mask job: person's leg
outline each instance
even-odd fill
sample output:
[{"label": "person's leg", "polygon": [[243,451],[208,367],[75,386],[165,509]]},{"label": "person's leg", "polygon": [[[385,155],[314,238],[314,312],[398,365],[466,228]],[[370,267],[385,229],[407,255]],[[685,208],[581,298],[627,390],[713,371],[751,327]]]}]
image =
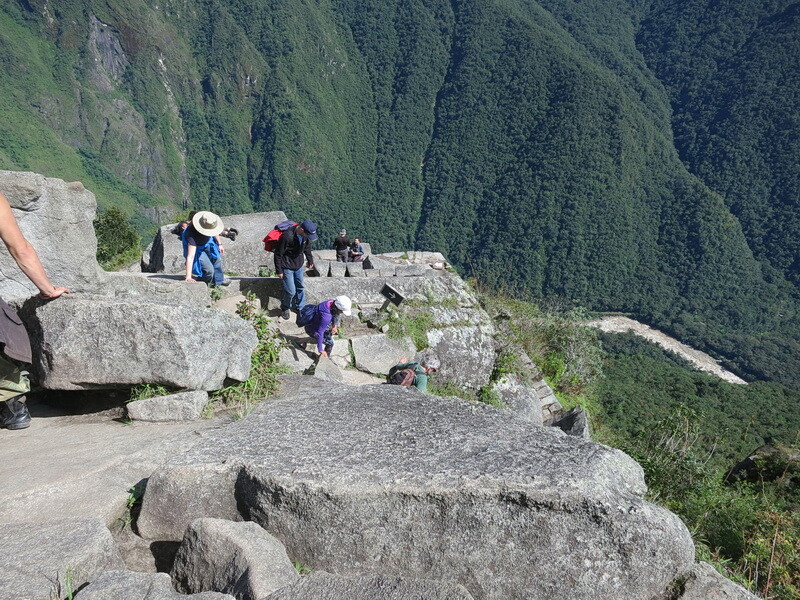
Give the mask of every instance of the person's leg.
[{"label": "person's leg", "polygon": [[213,263],[205,253],[201,253],[199,260],[201,269],[202,271],[202,275],[199,279],[207,284],[211,284],[214,280],[214,276],[215,268]]},{"label": "person's leg", "polygon": [[11,362],[0,355],[0,426],[11,430],[27,428],[30,424],[31,418],[26,407],[24,394],[31,390],[27,372],[21,370]]},{"label": "person's leg", "polygon": [[295,271],[295,287],[296,291],[295,300],[298,312],[305,306],[304,272],[304,266]]},{"label": "person's leg", "polygon": [[218,257],[211,262],[213,269],[213,280],[216,286],[223,285],[225,282],[225,277],[223,269],[222,261],[222,257]]},{"label": "person's leg", "polygon": [[282,313],[290,310],[293,299],[296,293],[294,271],[285,269],[283,273],[283,277],[281,279],[284,291],[282,298],[281,305]]}]

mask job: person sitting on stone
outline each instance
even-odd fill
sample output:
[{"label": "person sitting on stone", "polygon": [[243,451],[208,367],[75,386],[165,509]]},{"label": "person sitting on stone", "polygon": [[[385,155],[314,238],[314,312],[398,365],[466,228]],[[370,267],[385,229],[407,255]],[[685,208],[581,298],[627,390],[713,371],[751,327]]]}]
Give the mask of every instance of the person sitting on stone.
[{"label": "person sitting on stone", "polygon": [[347,233],[345,229],[341,229],[339,236],[334,239],[333,244],[336,254],[336,258],[337,262],[348,262],[348,255],[351,242],[347,237]]},{"label": "person sitting on stone", "polygon": [[330,357],[334,344],[333,336],[338,333],[339,323],[342,315],[348,316],[352,315],[352,300],[347,296],[342,295],[332,299],[324,301],[315,306],[310,305],[298,313],[297,324],[304,327],[307,334],[316,340],[319,356]]},{"label": "person sitting on stone", "polygon": [[361,243],[360,238],[355,238],[352,244],[349,249],[349,262],[360,262],[364,257],[364,249]]},{"label": "person sitting on stone", "polygon": [[229,285],[231,281],[224,276],[221,255],[225,252],[217,237],[224,228],[222,221],[219,216],[208,211],[201,211],[192,215],[191,221],[184,229],[181,235],[185,260],[185,282],[203,281],[211,287]]},{"label": "person sitting on stone", "polygon": [[[429,375],[439,369],[441,363],[436,356],[428,354],[420,361],[407,362],[405,355],[390,371],[388,382],[392,384],[413,386],[423,392],[427,390]],[[406,377],[406,370],[413,373],[413,379]]]},{"label": "person sitting on stone", "polygon": [[[0,355],[0,427],[17,430],[29,427],[31,420],[26,404],[26,393],[31,390],[27,371],[21,370],[13,361],[24,363],[31,363],[32,359],[30,344],[26,329],[13,310],[0,298],[0,342],[5,358]],[[14,260],[25,275],[40,290],[39,297],[46,300],[53,300],[70,291],[66,288],[54,286],[48,278],[36,251],[21,232],[6,197],[0,192],[0,237]]]}]

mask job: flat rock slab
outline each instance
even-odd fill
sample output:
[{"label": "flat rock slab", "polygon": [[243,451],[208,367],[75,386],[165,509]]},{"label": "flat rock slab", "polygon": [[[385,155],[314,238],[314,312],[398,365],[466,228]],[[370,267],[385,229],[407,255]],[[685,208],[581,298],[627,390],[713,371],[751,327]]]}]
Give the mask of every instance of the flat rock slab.
[{"label": "flat rock slab", "polygon": [[[382,306],[387,300],[380,292],[387,282],[407,299],[434,303],[446,301],[455,303],[459,306],[478,307],[478,301],[459,277],[446,275],[439,277],[384,277],[378,276],[335,278],[328,277],[310,278],[305,279],[307,302],[318,302],[341,295],[348,295],[356,304]],[[367,269],[366,274],[371,275]]]},{"label": "flat rock slab", "polygon": [[[3,600],[48,600],[67,597],[67,592],[77,590],[107,570],[123,568],[123,563],[110,532],[102,522],[94,518],[74,521],[62,521],[43,524],[31,523],[0,524],[0,576]],[[52,517],[60,516],[56,512]]]},{"label": "flat rock slab", "polygon": [[204,391],[190,391],[171,395],[154,397],[131,402],[126,405],[128,417],[136,421],[155,422],[190,421],[200,418],[203,410],[208,403],[209,399],[208,393]]},{"label": "flat rock slab", "polygon": [[188,523],[204,516],[257,522],[283,542],[290,557],[304,565],[342,575],[378,574],[444,580],[461,584],[476,598],[526,598],[614,600],[650,600],[693,565],[694,548],[689,533],[677,516],[640,498],[645,489],[641,467],[621,451],[566,436],[549,428],[536,428],[500,410],[456,399],[435,397],[390,385],[347,387],[300,377],[288,377],[279,398],[256,408],[248,417],[217,432],[154,473],[149,482],[138,524],[140,534],[151,540],[180,540]]},{"label": "flat rock slab", "polygon": [[524,383],[516,374],[508,374],[491,384],[491,389],[497,392],[508,410],[518,417],[535,425],[543,425],[542,409],[535,389]]},{"label": "flat rock slab", "polygon": [[305,577],[293,586],[281,589],[270,596],[268,600],[329,600],[334,599],[365,600],[472,600],[472,597],[463,586],[427,580],[414,580],[395,577],[345,577],[322,572],[317,572]]},{"label": "flat rock slab", "polygon": [[210,430],[220,426],[220,419],[168,424],[124,424],[105,413],[70,415],[31,401],[30,410],[34,418],[29,429],[18,431],[0,430],[0,454],[5,458],[0,463],[0,523],[23,521],[46,522],[55,518],[72,519],[96,517],[109,527],[117,525],[125,512],[129,490],[175,454],[180,454],[196,443]]},{"label": "flat rock slab", "polygon": [[114,570],[105,572],[77,595],[77,600],[236,600],[231,595],[215,592],[205,592],[197,594],[185,595],[174,590],[170,576],[165,573],[142,573],[119,570]]},{"label": "flat rock slab", "polygon": [[226,378],[244,381],[249,375],[251,353],[257,345],[257,337],[251,325],[239,318],[218,310],[79,294],[60,298],[55,302],[37,306],[30,304],[20,314],[28,327],[34,349],[33,369],[41,386],[48,389],[75,390],[114,387],[144,383],[151,383],[192,390],[215,390],[222,387]]}]

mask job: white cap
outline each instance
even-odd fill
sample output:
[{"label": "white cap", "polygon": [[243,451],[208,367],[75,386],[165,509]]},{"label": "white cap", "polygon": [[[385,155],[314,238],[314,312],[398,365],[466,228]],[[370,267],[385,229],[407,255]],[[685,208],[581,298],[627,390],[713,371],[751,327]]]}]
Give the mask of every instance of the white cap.
[{"label": "white cap", "polygon": [[335,298],[334,304],[338,310],[340,310],[345,316],[349,316],[352,314],[351,310],[352,304],[351,299],[347,296],[342,295]]}]

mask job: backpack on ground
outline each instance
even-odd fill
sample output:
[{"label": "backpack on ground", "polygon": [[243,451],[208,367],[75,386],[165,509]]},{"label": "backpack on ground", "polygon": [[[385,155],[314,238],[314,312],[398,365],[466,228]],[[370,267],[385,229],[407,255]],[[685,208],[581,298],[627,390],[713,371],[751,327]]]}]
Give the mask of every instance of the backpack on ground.
[{"label": "backpack on ground", "polygon": [[394,385],[409,386],[413,386],[416,375],[415,369],[410,368],[403,368],[405,369],[400,369],[389,375],[387,382]]},{"label": "backpack on ground", "polygon": [[306,304],[298,313],[296,319],[296,325],[299,327],[303,327],[313,322],[316,316],[317,312],[317,305],[313,304]]},{"label": "backpack on ground", "polygon": [[265,238],[263,238],[265,252],[274,252],[280,237],[283,233],[297,225],[297,223],[290,220],[285,220],[275,225],[275,227],[271,230],[269,232]]}]

